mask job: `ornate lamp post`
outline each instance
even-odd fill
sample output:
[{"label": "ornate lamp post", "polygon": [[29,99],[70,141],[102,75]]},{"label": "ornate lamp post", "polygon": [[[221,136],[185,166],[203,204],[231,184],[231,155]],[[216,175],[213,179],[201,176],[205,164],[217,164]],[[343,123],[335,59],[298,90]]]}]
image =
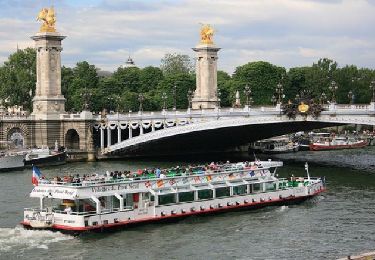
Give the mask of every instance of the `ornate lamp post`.
[{"label": "ornate lamp post", "polygon": [[278,83],[276,87],[277,101],[277,103],[281,104],[282,103],[282,99],[286,96],[283,93],[284,90],[282,84],[280,83]]},{"label": "ornate lamp post", "polygon": [[217,108],[220,108],[221,107],[220,102],[221,101],[220,98],[221,94],[220,89],[217,89],[216,93],[217,97]]},{"label": "ornate lamp post", "polygon": [[168,98],[166,93],[164,92],[163,92],[161,97],[163,102],[163,107],[162,108],[164,112],[166,109],[166,102],[167,98]]},{"label": "ornate lamp post", "polygon": [[330,86],[329,88],[332,93],[332,97],[331,101],[332,103],[336,103],[336,92],[338,88],[338,86],[336,82],[334,81],[332,81]]},{"label": "ornate lamp post", "polygon": [[252,92],[251,87],[247,86],[249,85],[247,83],[244,90],[244,94],[246,95],[246,106],[249,107],[250,107],[250,97],[252,102],[252,100],[251,96]]},{"label": "ornate lamp post", "polygon": [[277,100],[276,96],[275,95],[274,93],[271,98],[271,101],[273,105],[275,105]]},{"label": "ornate lamp post", "polygon": [[300,95],[297,93],[295,97],[295,101],[298,102],[299,102],[300,98]]},{"label": "ornate lamp post", "polygon": [[92,95],[91,91],[90,91],[85,87],[84,91],[79,95],[82,97],[84,103],[83,106],[83,110],[89,110],[89,103]]},{"label": "ornate lamp post", "polygon": [[174,105],[173,110],[176,110],[177,96],[177,87],[178,86],[174,85],[173,90],[174,101]]},{"label": "ornate lamp post", "polygon": [[354,95],[352,91],[350,90],[348,93],[349,104],[353,104],[353,99]]},{"label": "ornate lamp post", "polygon": [[139,106],[139,112],[141,113],[143,112],[143,108],[144,96],[141,92],[138,96]]},{"label": "ornate lamp post", "polygon": [[375,80],[373,80],[372,82],[371,80],[370,88],[372,91],[372,97],[371,102],[375,102]]},{"label": "ornate lamp post", "polygon": [[107,98],[108,102],[108,104],[109,114],[111,111],[112,105],[114,101],[114,97],[111,96]]},{"label": "ornate lamp post", "polygon": [[187,93],[188,103],[188,108],[190,109],[192,108],[192,104],[193,92],[190,88]]},{"label": "ornate lamp post", "polygon": [[325,104],[326,100],[327,102],[327,97],[325,93],[323,92],[321,95],[320,99],[320,103],[321,105]]}]

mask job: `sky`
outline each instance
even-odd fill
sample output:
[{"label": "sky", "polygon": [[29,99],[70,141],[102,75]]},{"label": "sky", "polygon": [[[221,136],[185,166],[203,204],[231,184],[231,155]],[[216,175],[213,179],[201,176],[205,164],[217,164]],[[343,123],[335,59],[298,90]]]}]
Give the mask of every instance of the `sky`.
[{"label": "sky", "polygon": [[215,28],[214,43],[221,48],[219,52],[218,68],[232,74],[236,67],[252,61],[263,60],[285,68],[309,66],[321,58],[326,57],[335,60],[342,66],[353,64],[359,67],[375,68],[375,0],[0,0],[0,61],[1,65],[16,48],[34,47],[34,42],[29,38],[39,31],[40,23],[35,20],[39,10],[44,7],[54,6],[57,18],[56,28],[59,33],[68,37],[63,42],[62,64],[73,68],[77,62],[85,60],[104,70],[113,71],[125,63],[130,54],[138,67],[159,66],[161,60],[166,53],[186,54],[194,58],[193,48],[199,43],[200,23],[210,24]]}]

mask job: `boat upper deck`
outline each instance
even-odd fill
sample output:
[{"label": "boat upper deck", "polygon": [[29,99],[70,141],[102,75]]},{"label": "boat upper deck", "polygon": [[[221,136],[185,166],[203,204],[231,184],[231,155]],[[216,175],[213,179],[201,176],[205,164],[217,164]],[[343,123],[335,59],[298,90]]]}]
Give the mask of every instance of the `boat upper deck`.
[{"label": "boat upper deck", "polygon": [[248,180],[264,179],[271,176],[270,169],[280,167],[284,164],[279,161],[260,161],[255,163],[242,163],[230,164],[202,166],[193,167],[188,170],[184,169],[174,168],[166,170],[155,169],[151,171],[131,173],[127,176],[122,175],[114,177],[107,173],[102,175],[94,174],[90,176],[78,177],[60,180],[55,179],[51,180],[43,179],[39,180],[39,185],[35,187],[31,193],[30,197],[45,197],[67,199],[74,199],[88,197],[95,195],[106,196],[118,193],[133,192],[156,191],[167,189],[189,189],[194,190],[195,187],[218,185],[231,185],[231,183],[245,182]]}]

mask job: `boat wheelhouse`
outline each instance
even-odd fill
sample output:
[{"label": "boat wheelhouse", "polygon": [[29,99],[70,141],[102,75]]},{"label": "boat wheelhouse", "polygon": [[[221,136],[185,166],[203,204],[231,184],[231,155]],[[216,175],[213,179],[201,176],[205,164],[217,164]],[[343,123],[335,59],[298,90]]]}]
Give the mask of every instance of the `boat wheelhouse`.
[{"label": "boat wheelhouse", "polygon": [[211,165],[207,167],[196,167],[187,171],[181,171],[177,168],[162,173],[158,179],[153,173],[133,178],[121,177],[114,179],[107,176],[91,176],[87,179],[81,179],[71,182],[40,180],[39,185],[34,188],[29,196],[39,199],[40,205],[36,208],[28,208],[24,210],[24,219],[22,223],[26,228],[45,228],[56,230],[76,232],[94,230],[100,230],[146,222],[151,222],[192,215],[212,213],[237,209],[246,209],[257,208],[269,205],[284,205],[305,200],[325,190],[324,179],[305,177],[289,179],[275,177],[276,169],[284,164],[282,162],[274,161],[261,161],[254,163],[242,163],[218,165]]}]

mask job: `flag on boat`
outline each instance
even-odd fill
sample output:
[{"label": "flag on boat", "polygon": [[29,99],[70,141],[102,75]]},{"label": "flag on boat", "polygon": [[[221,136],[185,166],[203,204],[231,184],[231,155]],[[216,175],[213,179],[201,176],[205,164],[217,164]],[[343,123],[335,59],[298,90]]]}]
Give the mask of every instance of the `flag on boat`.
[{"label": "flag on boat", "polygon": [[164,184],[163,180],[158,180],[157,183],[157,187],[159,188],[164,186]]},{"label": "flag on boat", "polygon": [[38,167],[34,166],[32,168],[32,183],[34,186],[38,186],[39,181],[42,177],[42,175]]}]

